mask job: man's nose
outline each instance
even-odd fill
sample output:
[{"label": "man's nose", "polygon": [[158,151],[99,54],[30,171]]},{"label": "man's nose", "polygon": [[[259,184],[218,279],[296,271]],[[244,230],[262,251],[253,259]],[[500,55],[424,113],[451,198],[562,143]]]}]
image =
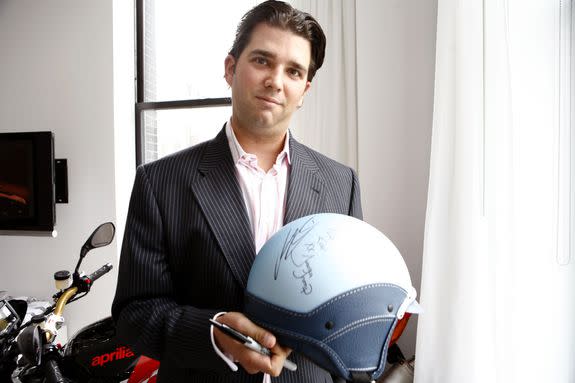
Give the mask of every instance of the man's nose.
[{"label": "man's nose", "polygon": [[277,67],[269,71],[266,79],[265,86],[271,88],[275,91],[281,91],[281,90],[283,86],[283,71],[281,68]]}]

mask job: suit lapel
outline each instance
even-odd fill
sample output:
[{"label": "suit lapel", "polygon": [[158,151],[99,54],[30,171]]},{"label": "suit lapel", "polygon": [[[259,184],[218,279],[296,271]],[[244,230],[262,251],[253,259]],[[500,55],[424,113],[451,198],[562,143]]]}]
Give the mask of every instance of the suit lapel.
[{"label": "suit lapel", "polygon": [[[201,175],[191,188],[218,243],[234,275],[240,284],[245,287],[255,255],[254,241],[240,188],[236,177],[235,170],[224,128],[208,145],[197,169]],[[294,140],[290,133],[290,149],[291,167],[289,176],[284,224],[304,216],[325,211],[325,204],[323,190],[325,185],[318,173],[319,169],[316,162],[303,145]]]},{"label": "suit lapel", "polygon": [[304,216],[321,212],[325,210],[325,204],[323,191],[324,187],[324,183],[320,177],[318,170],[317,162],[312,158],[308,150],[302,145],[297,142],[290,133],[290,158],[292,162],[288,182],[288,188],[284,224],[288,223]]},{"label": "suit lapel", "polygon": [[251,266],[255,257],[255,250],[253,237],[250,227],[249,220],[239,185],[235,174],[235,170],[224,129],[222,129],[215,139],[210,142],[207,147],[198,168],[201,175],[192,186],[192,190],[219,245],[235,277],[242,286],[246,286]]}]

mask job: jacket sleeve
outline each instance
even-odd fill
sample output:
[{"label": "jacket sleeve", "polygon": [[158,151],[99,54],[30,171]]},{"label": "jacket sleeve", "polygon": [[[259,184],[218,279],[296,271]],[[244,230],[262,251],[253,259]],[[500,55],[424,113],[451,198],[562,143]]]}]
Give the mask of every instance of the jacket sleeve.
[{"label": "jacket sleeve", "polygon": [[132,347],[135,351],[161,361],[165,360],[175,367],[226,369],[225,364],[214,351],[210,340],[209,323],[208,319],[220,310],[201,309],[177,303],[174,285],[167,261],[167,254],[162,216],[144,167],[138,167],[131,198],[121,253],[117,288],[112,307],[112,315],[116,323],[118,339]]}]

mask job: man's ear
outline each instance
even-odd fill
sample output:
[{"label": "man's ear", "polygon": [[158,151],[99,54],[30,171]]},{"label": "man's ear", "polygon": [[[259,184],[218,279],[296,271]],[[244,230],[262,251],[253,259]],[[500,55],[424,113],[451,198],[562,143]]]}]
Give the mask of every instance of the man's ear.
[{"label": "man's ear", "polygon": [[233,78],[235,71],[236,60],[235,59],[232,55],[227,55],[224,62],[225,66],[225,73],[224,77],[229,86],[231,87]]},{"label": "man's ear", "polygon": [[301,108],[303,106],[304,98],[306,94],[309,90],[311,87],[311,81],[307,81],[304,91],[297,106],[299,108]]}]

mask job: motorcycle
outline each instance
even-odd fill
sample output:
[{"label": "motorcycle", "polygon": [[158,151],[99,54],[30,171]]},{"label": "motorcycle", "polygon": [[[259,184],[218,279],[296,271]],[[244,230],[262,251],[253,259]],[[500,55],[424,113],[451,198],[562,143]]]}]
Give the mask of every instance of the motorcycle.
[{"label": "motorcycle", "polygon": [[[88,294],[94,282],[113,268],[109,262],[88,276],[78,270],[84,258],[89,251],[110,244],[114,238],[115,228],[113,224],[108,222],[101,225],[92,233],[81,249],[79,260],[73,273],[66,271],[59,271],[54,274],[57,292],[53,297],[55,302],[42,313],[34,316],[27,322],[22,324],[22,306],[17,311],[14,307],[17,303],[1,299],[0,310],[0,382],[33,383],[117,383],[155,383],[160,362],[136,353],[118,341],[113,320],[109,317],[84,327],[63,346],[56,342],[58,332],[64,323],[63,313],[66,305],[79,299]],[[3,315],[7,324],[2,330]],[[12,380],[6,380],[9,371]]]}]

